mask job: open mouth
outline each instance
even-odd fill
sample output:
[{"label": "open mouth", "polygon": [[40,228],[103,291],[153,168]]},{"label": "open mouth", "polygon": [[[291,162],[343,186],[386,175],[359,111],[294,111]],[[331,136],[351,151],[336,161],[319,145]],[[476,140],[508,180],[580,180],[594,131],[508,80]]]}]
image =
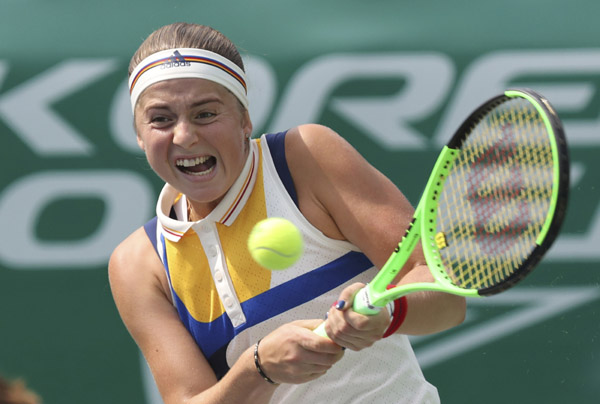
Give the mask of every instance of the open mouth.
[{"label": "open mouth", "polygon": [[206,175],[213,171],[216,164],[216,158],[213,156],[204,156],[190,159],[179,159],[176,161],[176,165],[179,170],[184,173],[197,176],[201,176]]}]

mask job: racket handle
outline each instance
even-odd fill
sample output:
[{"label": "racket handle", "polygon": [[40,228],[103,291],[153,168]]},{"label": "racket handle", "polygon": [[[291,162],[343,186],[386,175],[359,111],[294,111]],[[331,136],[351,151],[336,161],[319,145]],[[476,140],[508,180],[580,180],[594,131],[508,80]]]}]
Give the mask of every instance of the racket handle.
[{"label": "racket handle", "polygon": [[355,295],[353,305],[353,310],[361,314],[368,315],[373,315],[378,314],[382,307],[376,307],[371,304],[370,290],[368,285],[364,287]]},{"label": "racket handle", "polygon": [[325,325],[326,321],[323,321],[317,328],[313,330],[313,332],[322,337],[330,339],[326,332],[325,329]]},{"label": "racket handle", "polygon": [[[366,315],[374,315],[378,313],[382,308],[372,306],[368,303],[370,302],[369,295],[368,285],[359,291],[355,296],[353,304],[353,311]],[[315,329],[312,331],[325,338],[329,338],[327,334],[325,329],[325,325],[326,321],[324,321]]]}]

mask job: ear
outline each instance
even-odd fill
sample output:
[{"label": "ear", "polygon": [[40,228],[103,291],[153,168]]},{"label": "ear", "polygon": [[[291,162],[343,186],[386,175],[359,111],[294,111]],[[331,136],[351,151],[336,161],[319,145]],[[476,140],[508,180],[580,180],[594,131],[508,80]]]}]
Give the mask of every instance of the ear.
[{"label": "ear", "polygon": [[252,134],[253,127],[249,114],[248,110],[243,111],[242,123],[243,133],[246,134]]},{"label": "ear", "polygon": [[136,135],[136,137],[137,143],[141,150],[143,150],[145,153],[145,145],[143,140],[139,134],[136,123],[136,114],[134,113],[133,125],[133,129]]},{"label": "ear", "polygon": [[140,136],[138,134],[137,136],[137,143],[140,148],[145,152],[145,146],[144,142]]}]

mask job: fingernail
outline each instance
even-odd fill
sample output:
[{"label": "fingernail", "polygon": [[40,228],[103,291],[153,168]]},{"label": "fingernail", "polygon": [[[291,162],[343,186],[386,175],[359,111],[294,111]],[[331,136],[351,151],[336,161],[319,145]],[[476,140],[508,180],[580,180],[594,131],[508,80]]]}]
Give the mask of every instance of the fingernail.
[{"label": "fingernail", "polygon": [[339,300],[341,301],[336,302],[335,307],[337,310],[341,310],[343,309],[345,305],[345,301],[343,300]]}]

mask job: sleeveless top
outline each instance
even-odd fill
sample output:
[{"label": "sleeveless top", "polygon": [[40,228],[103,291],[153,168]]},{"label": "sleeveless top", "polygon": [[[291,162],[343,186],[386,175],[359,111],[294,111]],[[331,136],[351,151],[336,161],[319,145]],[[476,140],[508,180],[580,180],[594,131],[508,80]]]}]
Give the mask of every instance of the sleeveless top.
[{"label": "sleeveless top", "polygon": [[[158,200],[155,218],[146,224],[146,231],[164,264],[174,303],[182,321],[220,379],[248,347],[281,325],[299,319],[322,318],[344,288],[355,282],[367,283],[378,271],[365,255],[349,242],[330,239],[309,223],[298,208],[295,189],[285,158],[285,132],[261,136],[261,140],[252,140],[249,155],[241,174],[220,203],[207,217],[195,222],[188,222],[186,198],[168,184],[164,186]],[[425,380],[406,335],[395,335],[377,342],[373,347],[358,352],[346,351],[343,359],[318,380],[299,385],[283,384],[276,391],[270,403],[354,403],[375,402],[439,403],[437,390]],[[246,243],[253,225],[266,217],[285,217],[299,228],[305,243],[304,254],[292,267],[281,271],[270,271],[261,267],[251,258]]]}]

